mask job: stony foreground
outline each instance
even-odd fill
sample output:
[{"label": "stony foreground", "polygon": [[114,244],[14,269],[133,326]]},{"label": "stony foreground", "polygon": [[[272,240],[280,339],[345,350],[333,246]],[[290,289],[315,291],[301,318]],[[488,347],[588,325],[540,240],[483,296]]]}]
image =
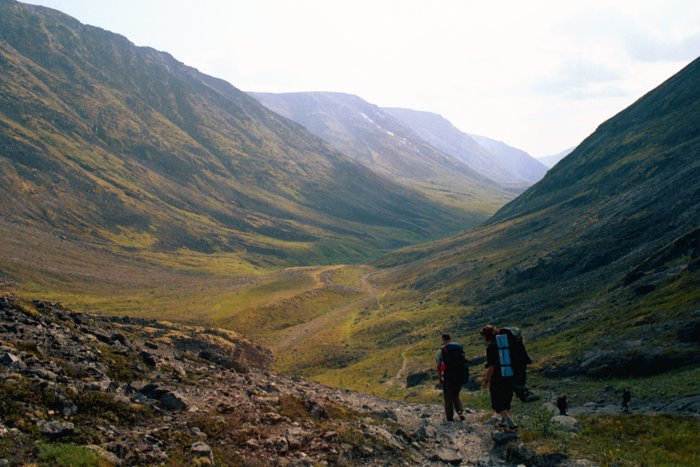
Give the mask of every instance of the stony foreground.
[{"label": "stony foreground", "polygon": [[51,449],[62,449],[74,456],[87,452],[95,461],[83,465],[280,465],[500,465],[524,462],[531,465],[574,465],[565,458],[536,459],[527,447],[509,437],[494,447],[491,422],[485,414],[469,413],[465,422],[444,422],[440,406],[402,403],[331,388],[297,378],[274,374],[265,369],[271,361],[270,352],[233,332],[142,319],[101,317],[72,312],[55,303],[25,302],[13,296],[1,296],[0,307],[0,465],[54,464],[78,465],[78,460],[59,461]]},{"label": "stony foreground", "polygon": [[464,423],[442,424],[439,407],[403,404],[330,388],[298,379],[273,374],[264,369],[270,361],[269,352],[232,332],[126,318],[106,318],[71,312],[60,305],[43,302],[26,303],[12,297],[0,297],[0,458],[14,465],[37,459],[43,446],[54,444],[88,446],[99,455],[104,464],[229,465],[408,465],[453,462],[491,464],[487,427],[473,415]]}]

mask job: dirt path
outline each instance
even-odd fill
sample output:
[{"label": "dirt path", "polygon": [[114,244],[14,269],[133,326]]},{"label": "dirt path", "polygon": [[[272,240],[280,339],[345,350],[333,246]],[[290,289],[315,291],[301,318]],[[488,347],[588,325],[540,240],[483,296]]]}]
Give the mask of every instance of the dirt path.
[{"label": "dirt path", "polygon": [[292,327],[286,335],[280,336],[277,342],[271,346],[279,352],[293,349],[301,340],[331,326],[332,324],[337,323],[343,319],[356,309],[365,307],[371,304],[379,304],[377,289],[368,281],[369,272],[362,276],[361,281],[362,286],[368,295],[364,295],[360,298],[335,308],[314,319],[302,324]]}]

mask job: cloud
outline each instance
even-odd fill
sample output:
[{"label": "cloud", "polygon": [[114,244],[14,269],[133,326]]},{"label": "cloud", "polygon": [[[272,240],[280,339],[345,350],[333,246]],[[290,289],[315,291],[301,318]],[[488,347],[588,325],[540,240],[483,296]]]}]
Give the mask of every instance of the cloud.
[{"label": "cloud", "polygon": [[586,59],[570,59],[564,61],[554,73],[535,82],[532,86],[532,91],[541,95],[553,95],[576,99],[582,99],[596,97],[618,97],[626,95],[625,91],[619,86],[612,83],[618,82],[623,76],[618,70],[607,64]]},{"label": "cloud", "polygon": [[627,42],[627,46],[628,52],[632,58],[638,60],[646,62],[669,61],[674,62],[692,60],[700,56],[700,33],[695,34],[676,41],[668,41],[660,40],[650,35],[637,34]]}]

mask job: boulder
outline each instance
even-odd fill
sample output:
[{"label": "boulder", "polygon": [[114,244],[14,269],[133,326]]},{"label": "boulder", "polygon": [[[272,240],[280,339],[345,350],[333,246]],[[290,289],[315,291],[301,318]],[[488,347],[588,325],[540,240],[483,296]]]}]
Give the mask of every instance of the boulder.
[{"label": "boulder", "polygon": [[127,337],[120,333],[115,332],[110,335],[112,342],[117,343],[117,342],[122,345],[126,347],[130,346],[129,345],[129,341]]},{"label": "boulder", "polygon": [[421,372],[413,373],[406,377],[406,387],[408,388],[416,386],[422,384],[429,376],[428,372],[422,371]]},{"label": "boulder", "polygon": [[376,438],[380,438],[384,440],[387,444],[395,449],[402,451],[406,448],[389,432],[386,429],[372,425],[368,425],[364,430],[365,434]]},{"label": "boulder", "polygon": [[431,425],[423,423],[414,433],[414,437],[423,440],[427,439],[434,438],[438,435],[437,429]]},{"label": "boulder", "polygon": [[41,434],[51,437],[59,437],[67,435],[72,434],[75,428],[74,424],[70,422],[56,421],[39,421],[39,427]]},{"label": "boulder", "polygon": [[283,417],[277,413],[273,412],[267,412],[262,415],[261,420],[263,423],[270,424],[276,424],[280,423],[283,419]]},{"label": "boulder", "polygon": [[208,459],[211,465],[215,465],[214,461],[213,452],[210,446],[203,442],[199,441],[192,444],[190,449],[194,456],[198,458],[204,458]]},{"label": "boulder", "polygon": [[84,447],[92,451],[97,455],[99,459],[105,462],[109,465],[116,466],[122,466],[122,460],[115,454],[107,450],[100,446],[96,445],[87,445]]},{"label": "boulder", "polygon": [[431,460],[438,461],[453,465],[460,465],[462,461],[462,457],[460,453],[452,449],[446,448],[439,448],[432,457]]},{"label": "boulder", "polygon": [[272,444],[273,449],[278,453],[282,454],[287,453],[289,449],[289,445],[287,439],[284,437],[280,437],[276,439],[275,439]]},{"label": "boulder", "polygon": [[186,410],[189,408],[189,404],[183,396],[177,392],[173,391],[169,391],[160,397],[159,401],[161,405],[161,407],[167,410]]},{"label": "boulder", "polygon": [[516,432],[506,431],[497,431],[492,434],[492,440],[498,445],[506,444],[511,441],[517,440],[518,436]]},{"label": "boulder", "polygon": [[154,399],[159,399],[166,394],[171,391],[171,390],[156,383],[131,382],[129,385],[130,388],[144,395],[149,398]]},{"label": "boulder", "polygon": [[573,417],[565,415],[556,415],[551,418],[551,421],[558,424],[563,427],[566,431],[573,432],[578,432],[581,430],[581,426],[578,420]]},{"label": "boulder", "polygon": [[534,448],[523,443],[511,443],[506,447],[503,458],[511,464],[545,467],[559,467],[575,465],[571,461],[566,455],[557,452],[542,454],[538,454]]},{"label": "boulder", "polygon": [[17,356],[9,352],[5,352],[0,359],[0,360],[4,366],[9,366],[18,362],[22,360]]},{"label": "boulder", "polygon": [[156,367],[157,365],[157,361],[156,357],[152,354],[148,352],[144,351],[141,351],[139,355],[142,361],[147,365],[151,367]]}]

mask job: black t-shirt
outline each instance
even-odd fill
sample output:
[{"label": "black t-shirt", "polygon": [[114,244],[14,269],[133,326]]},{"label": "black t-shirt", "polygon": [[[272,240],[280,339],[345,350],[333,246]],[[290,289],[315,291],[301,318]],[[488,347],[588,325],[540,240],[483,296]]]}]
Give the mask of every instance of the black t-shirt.
[{"label": "black t-shirt", "polygon": [[494,372],[492,376],[493,379],[502,379],[501,375],[499,355],[498,347],[494,339],[487,347],[486,352],[487,361],[486,364],[486,368],[493,366],[495,367]]}]

